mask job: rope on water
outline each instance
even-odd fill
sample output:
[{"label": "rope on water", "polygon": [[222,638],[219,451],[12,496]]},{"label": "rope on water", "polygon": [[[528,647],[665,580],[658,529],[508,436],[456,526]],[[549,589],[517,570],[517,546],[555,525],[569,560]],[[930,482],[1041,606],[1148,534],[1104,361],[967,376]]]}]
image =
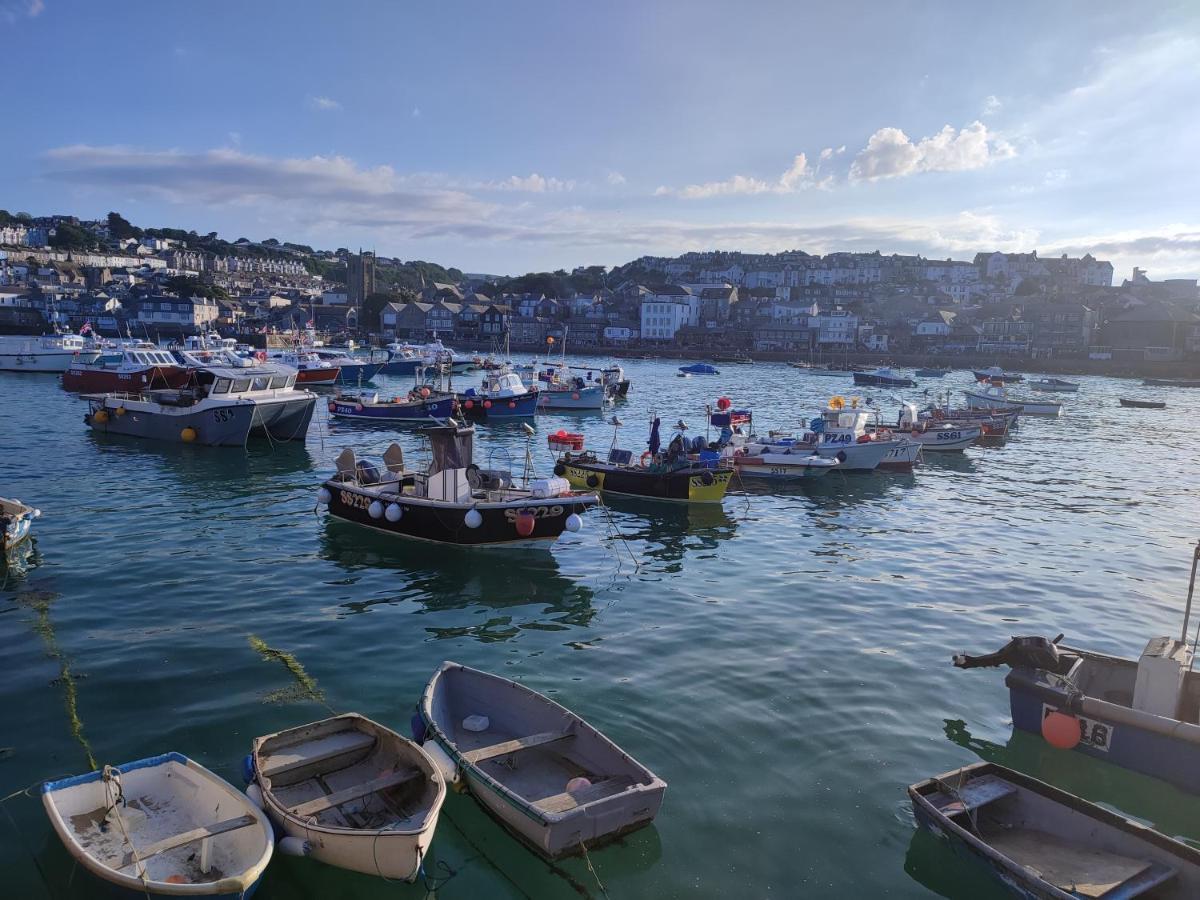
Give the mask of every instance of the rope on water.
[{"label": "rope on water", "polygon": [[27,601],[37,618],[33,627],[42,638],[49,656],[59,662],[60,672],[58,681],[62,683],[64,690],[64,702],[72,735],[84,751],[90,770],[94,771],[99,768],[89,743],[83,732],[83,724],[78,715],[76,682],[70,666],[70,660],[59,646],[54,629],[49,616],[50,604],[55,595],[44,592],[31,592],[31,596]]},{"label": "rope on water", "polygon": [[[620,531],[612,517],[610,508],[605,504],[602,496],[597,494],[598,506],[604,511],[609,530],[610,537],[614,534],[618,537],[628,553],[635,568],[635,574],[640,568],[640,562],[637,558],[625,537]],[[618,556],[618,563],[621,561]]]},{"label": "rope on water", "polygon": [[601,881],[598,874],[592,864],[585,844],[581,839],[580,844],[582,852],[588,871],[592,874],[601,893],[607,899],[609,895],[604,885]]},{"label": "rope on water", "polygon": [[[301,698],[317,702],[325,706],[334,715],[338,714],[326,701],[315,679],[310,676],[294,655],[289,652],[272,647],[256,635],[251,634],[247,636],[250,645],[264,660],[281,662],[296,681],[297,689],[296,694]],[[278,699],[282,698],[284,692],[277,692],[267,697]]]}]

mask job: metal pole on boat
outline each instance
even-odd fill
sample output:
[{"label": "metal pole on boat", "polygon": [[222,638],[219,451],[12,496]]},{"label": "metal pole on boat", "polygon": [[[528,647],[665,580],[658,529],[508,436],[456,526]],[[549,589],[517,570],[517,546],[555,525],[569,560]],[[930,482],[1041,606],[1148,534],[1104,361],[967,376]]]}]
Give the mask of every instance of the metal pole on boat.
[{"label": "metal pole on boat", "polygon": [[[1186,644],[1188,626],[1192,607],[1197,568],[1198,563],[1200,563],[1200,541],[1198,541],[1194,551],[1184,618],[1180,642]],[[1193,652],[1196,650],[1194,645]]]}]

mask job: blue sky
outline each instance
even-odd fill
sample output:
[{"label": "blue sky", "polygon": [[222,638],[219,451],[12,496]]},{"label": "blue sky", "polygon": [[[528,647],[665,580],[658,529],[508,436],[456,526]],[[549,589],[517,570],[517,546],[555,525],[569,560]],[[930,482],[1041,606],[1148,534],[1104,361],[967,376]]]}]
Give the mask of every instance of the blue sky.
[{"label": "blue sky", "polygon": [[103,3],[60,0],[0,0],[8,80],[4,140],[0,142],[0,207],[97,216],[115,208],[137,223],[355,248],[497,273],[623,262],[640,255],[706,249],[913,252],[966,259],[977,250],[1089,251],[1112,260],[1121,278],[1137,263],[1156,277],[1200,275],[1200,3],[1183,3],[655,2],[286,2]]}]

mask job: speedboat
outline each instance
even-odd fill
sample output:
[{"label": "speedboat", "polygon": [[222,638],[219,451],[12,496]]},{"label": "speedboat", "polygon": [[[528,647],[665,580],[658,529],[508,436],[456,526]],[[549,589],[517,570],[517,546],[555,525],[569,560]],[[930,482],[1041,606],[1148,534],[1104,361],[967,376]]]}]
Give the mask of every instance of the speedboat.
[{"label": "speedboat", "polygon": [[665,782],[572,711],[519,682],[450,662],[444,662],[427,684],[414,719],[414,737],[443,762],[445,778],[463,783],[483,808],[534,851],[551,859],[582,853],[650,824],[660,809],[667,786]]},{"label": "speedboat", "polygon": [[1056,378],[1045,378],[1028,381],[1029,386],[1035,390],[1050,392],[1065,392],[1074,393],[1078,391],[1080,386],[1079,384]]},{"label": "speedboat", "polygon": [[183,897],[222,900],[252,896],[275,850],[273,830],[264,813],[244,794],[201,765],[179,753],[173,752],[42,784],[42,802],[54,830],[74,861],[109,890],[130,897]]},{"label": "speedboat", "polygon": [[0,554],[5,553],[30,537],[33,520],[41,516],[41,511],[14,499],[0,498]]},{"label": "speedboat", "polygon": [[102,351],[86,343],[83,337],[70,334],[53,334],[40,336],[18,335],[0,335],[0,371],[64,373],[74,364],[92,364],[101,358]]},{"label": "speedboat", "polygon": [[679,367],[679,371],[686,374],[697,375],[716,375],[720,374],[719,370],[708,364],[698,363]]},{"label": "speedboat", "polygon": [[986,369],[980,370],[972,370],[975,378],[979,381],[990,381],[997,379],[1007,382],[1014,383],[1023,381],[1023,375],[1013,372],[1008,372],[997,366],[993,366]]},{"label": "speedboat", "polygon": [[601,370],[600,371],[601,380],[610,398],[623,398],[627,396],[631,384],[630,379],[626,377],[623,368],[616,363]]},{"label": "speedboat", "polygon": [[312,858],[329,865],[386,879],[415,881],[428,851],[446,794],[446,784],[436,764],[419,745],[361,715],[349,713],[256,738],[248,764],[253,783],[248,793],[257,789],[266,813],[286,836],[280,843],[281,852]]},{"label": "speedboat", "polygon": [[337,472],[318,490],[318,502],[326,506],[331,516],[399,537],[466,546],[501,545],[547,546],[567,531],[578,532],[582,526],[582,512],[599,501],[594,492],[575,492],[564,478],[534,479],[523,487],[516,487],[510,470],[482,469],[473,462],[474,427],[453,424],[422,429],[420,434],[428,439],[432,458],[424,470],[406,470],[402,448],[392,443],[378,463],[356,459],[353,451],[346,449],[336,459]]},{"label": "speedboat", "polygon": [[149,342],[130,342],[123,345],[115,363],[104,357],[93,363],[73,363],[63,375],[61,384],[65,390],[76,392],[135,392],[155,388],[181,388],[189,381],[190,371],[168,352]]},{"label": "speedboat", "polygon": [[310,386],[331,385],[337,383],[340,375],[340,367],[334,363],[324,360],[313,351],[299,349],[270,354],[270,358],[292,368],[297,371],[296,383]]},{"label": "speedboat", "polygon": [[981,390],[963,391],[968,407],[976,409],[1014,411],[1028,415],[1056,417],[1062,414],[1062,404],[1053,402],[1017,400],[1009,398],[1006,387],[994,382]]},{"label": "speedboat", "polygon": [[853,378],[855,385],[864,386],[909,387],[914,387],[915,382],[908,378],[897,375],[889,368],[879,368],[871,372],[853,372]]}]

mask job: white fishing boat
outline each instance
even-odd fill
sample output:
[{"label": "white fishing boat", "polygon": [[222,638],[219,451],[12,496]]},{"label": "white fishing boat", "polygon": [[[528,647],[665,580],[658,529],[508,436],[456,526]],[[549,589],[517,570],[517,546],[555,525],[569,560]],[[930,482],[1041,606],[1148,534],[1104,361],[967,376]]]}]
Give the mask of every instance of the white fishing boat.
[{"label": "white fishing boat", "polygon": [[800,446],[777,449],[762,445],[752,445],[734,451],[730,458],[739,477],[782,481],[813,478],[823,476],[840,465],[836,458],[823,457],[816,453],[814,448]]},{"label": "white fishing boat", "polygon": [[[921,445],[922,452],[961,452],[978,441],[983,435],[983,424],[950,422],[921,416],[914,404],[903,404],[894,431]],[[868,430],[878,433],[884,430],[892,430],[878,424],[868,426]]]},{"label": "white fishing boat", "polygon": [[254,739],[251,758],[254,781],[270,819],[287,835],[280,844],[281,852],[309,857],[333,866],[387,879],[415,880],[430,845],[446,793],[445,782],[435,762],[417,744],[360,715],[352,712]]},{"label": "white fishing boat", "polygon": [[1029,387],[1035,390],[1047,392],[1061,392],[1074,393],[1079,391],[1080,384],[1056,378],[1043,378],[1034,380],[1028,382]]},{"label": "white fishing boat", "polygon": [[[810,421],[808,430],[799,438],[787,432],[770,431],[765,439],[753,437],[746,442],[748,448],[760,443],[775,453],[785,448],[812,448],[819,456],[840,461],[839,472],[869,472],[879,469],[895,471],[911,471],[919,460],[922,445],[905,435],[899,435],[878,427],[878,414],[858,407],[854,400],[849,408],[842,397],[833,397],[822,415]],[[868,431],[868,425],[876,426]]]},{"label": "white fishing boat", "polygon": [[1001,384],[993,384],[979,390],[967,390],[963,391],[968,407],[976,409],[998,410],[1008,412],[1013,411],[1028,415],[1055,417],[1061,416],[1062,404],[1054,402],[1021,400],[1010,398],[1005,387]]},{"label": "white fishing boat", "polygon": [[6,552],[24,541],[30,536],[33,520],[40,517],[41,511],[14,499],[0,498],[0,553]]},{"label": "white fishing boat", "polygon": [[440,762],[447,780],[463,780],[477,801],[507,829],[543,856],[554,858],[580,853],[651,823],[660,808],[667,784],[576,714],[518,682],[446,661],[430,679],[419,704],[420,727],[417,736]]},{"label": "white fishing boat", "polygon": [[51,334],[47,335],[0,335],[0,371],[62,373],[75,364],[92,364],[100,359],[103,350],[88,345],[83,337],[69,334]]},{"label": "white fishing boat", "polygon": [[174,752],[42,784],[42,803],[54,829],[71,856],[94,877],[131,897],[166,896],[230,900],[247,897],[254,891],[275,850],[272,827],[263,812],[234,787],[186,756]]}]

